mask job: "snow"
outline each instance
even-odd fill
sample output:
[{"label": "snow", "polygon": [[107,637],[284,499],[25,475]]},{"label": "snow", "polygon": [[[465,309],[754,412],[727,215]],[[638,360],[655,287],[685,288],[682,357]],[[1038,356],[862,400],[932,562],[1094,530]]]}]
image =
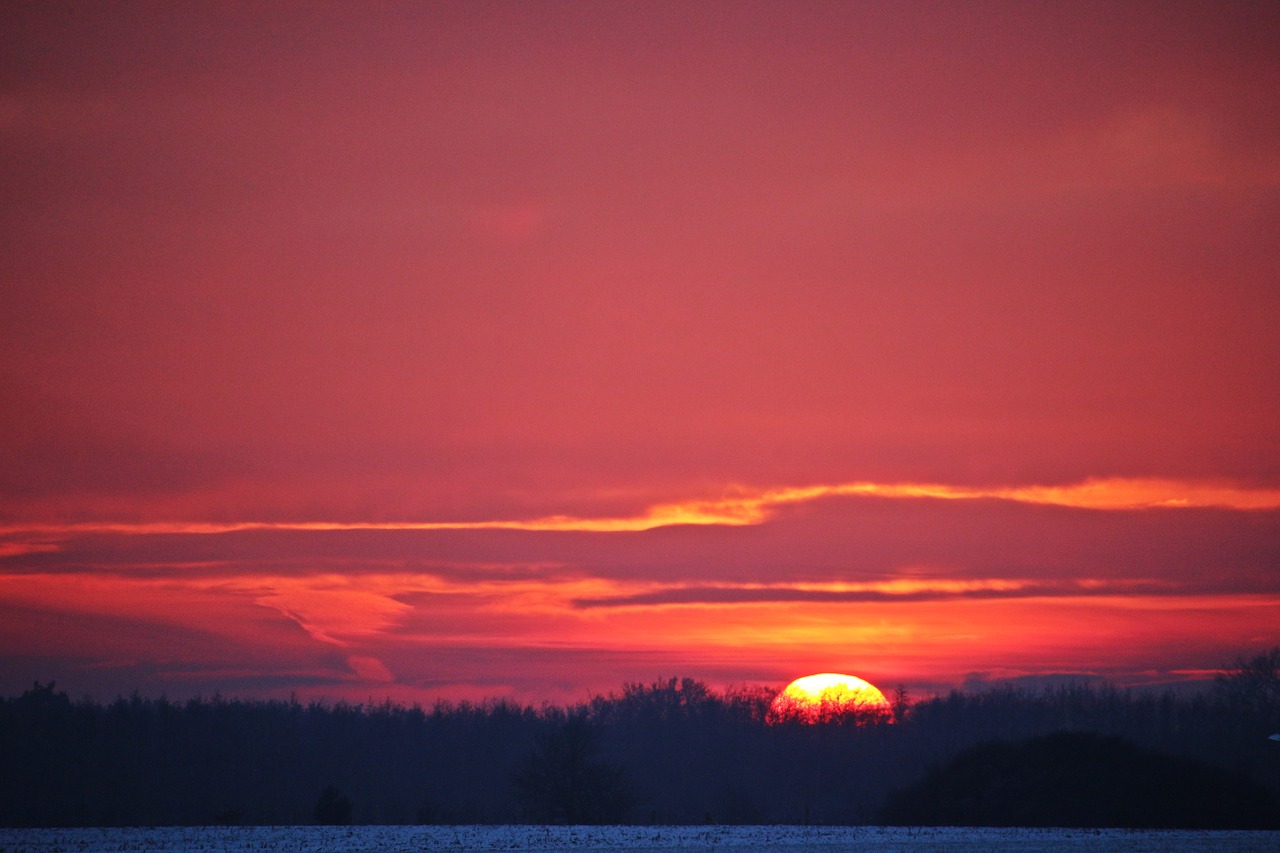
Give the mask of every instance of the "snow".
[{"label": "snow", "polygon": [[316,853],[419,853],[423,851],[629,851],[633,853],[680,850],[701,851],[788,851],[802,853],[863,849],[884,853],[935,851],[1071,851],[1102,850],[1135,853],[1154,851],[1280,851],[1280,832],[1164,831],[1093,829],[1006,829],[970,828],[741,826],[555,827],[525,826],[363,826],[355,827],[223,827],[0,829],[1,853]]}]

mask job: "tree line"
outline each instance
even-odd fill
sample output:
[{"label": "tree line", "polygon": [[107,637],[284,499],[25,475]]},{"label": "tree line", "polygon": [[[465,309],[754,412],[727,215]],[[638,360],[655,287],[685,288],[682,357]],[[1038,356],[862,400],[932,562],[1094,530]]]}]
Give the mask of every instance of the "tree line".
[{"label": "tree line", "polygon": [[[834,717],[817,725],[769,720],[773,690],[749,687],[716,692],[697,679],[673,678],[632,685],[574,706],[528,706],[501,700],[416,706],[202,698],[179,702],[136,695],[106,703],[72,699],[50,682],[0,701],[0,824],[8,826],[367,823],[375,824],[454,823],[875,823],[892,819],[906,791],[946,791],[938,775],[956,765],[1003,790],[1020,777],[1012,767],[1020,753],[990,748],[1062,732],[1089,733],[1118,744],[1095,775],[1112,776],[1117,754],[1156,768],[1152,755],[1205,767],[1248,788],[1272,825],[1280,825],[1280,744],[1266,739],[1280,728],[1280,649],[1237,664],[1208,692],[1191,696],[1130,691],[1104,685],[1078,685],[1039,690],[1002,687],[911,701],[899,694],[893,715]],[[1056,795],[1092,784],[1088,769]],[[913,812],[911,822],[929,822],[928,816]],[[1026,755],[1044,755],[1033,742]]]}]

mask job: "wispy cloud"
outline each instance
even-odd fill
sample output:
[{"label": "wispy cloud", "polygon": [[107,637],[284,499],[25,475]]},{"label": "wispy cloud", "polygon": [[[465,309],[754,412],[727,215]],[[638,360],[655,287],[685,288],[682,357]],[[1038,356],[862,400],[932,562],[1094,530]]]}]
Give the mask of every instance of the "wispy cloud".
[{"label": "wispy cloud", "polygon": [[[763,523],[779,508],[837,497],[861,497],[899,500],[1000,501],[1104,511],[1123,511],[1149,509],[1210,508],[1256,511],[1280,509],[1280,489],[1254,488],[1228,482],[1140,478],[1098,478],[1073,484],[976,487],[929,483],[894,483],[856,482],[761,489],[730,487],[723,496],[656,504],[635,515],[608,517],[555,515],[532,518],[471,521],[259,521],[219,522],[196,521],[40,523],[0,525],[0,535],[69,535],[91,533],[138,535],[205,535],[249,531],[404,531],[505,530],[575,532],[635,532],[676,525],[748,526]],[[29,548],[11,553],[27,553]]]},{"label": "wispy cloud", "polygon": [[1038,580],[996,578],[992,579],[946,580],[897,579],[863,583],[666,585],[637,593],[572,600],[575,607],[586,609],[596,608],[803,602],[883,602],[934,601],[952,599],[977,599],[1065,597],[1175,593],[1177,587],[1166,582],[1143,579],[1094,580],[1082,579],[1057,582]]}]

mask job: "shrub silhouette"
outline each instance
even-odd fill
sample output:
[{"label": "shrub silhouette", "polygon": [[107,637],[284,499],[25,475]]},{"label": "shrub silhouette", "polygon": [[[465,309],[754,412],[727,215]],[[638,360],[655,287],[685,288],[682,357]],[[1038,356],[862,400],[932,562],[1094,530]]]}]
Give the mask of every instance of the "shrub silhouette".
[{"label": "shrub silhouette", "polygon": [[1265,828],[1277,825],[1274,801],[1267,790],[1249,780],[1191,759],[1164,755],[1139,748],[1124,738],[1077,732],[1060,732],[1016,743],[991,743],[966,751],[919,782],[893,795],[880,814],[883,823],[897,825],[1118,827],[1141,828]]}]

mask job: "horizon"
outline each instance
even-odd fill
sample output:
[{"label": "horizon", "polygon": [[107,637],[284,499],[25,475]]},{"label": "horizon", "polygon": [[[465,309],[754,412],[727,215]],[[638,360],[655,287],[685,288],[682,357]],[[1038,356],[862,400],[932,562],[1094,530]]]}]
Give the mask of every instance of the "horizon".
[{"label": "horizon", "polygon": [[74,696],[150,695],[417,701],[499,698],[561,702],[676,674],[714,685],[783,685],[806,673],[837,672],[925,695],[988,682],[1099,678],[1123,687],[1193,689],[1236,661],[1280,645],[1280,99],[1280,6],[1186,2],[1151,8],[1090,4],[654,2],[388,2],[368,6],[104,4],[6,9],[0,29],[0,145],[8,197],[0,220],[0,696],[51,680]]},{"label": "horizon", "polygon": [[[1228,683],[1243,672],[1246,661],[1240,660],[1208,679],[1122,685],[1097,675],[1060,673],[993,679],[974,677],[936,692],[916,691],[901,683],[884,689],[883,696],[868,702],[837,688],[828,693],[813,694],[797,705],[794,698],[779,712],[778,700],[791,695],[788,690],[794,683],[818,676],[850,677],[843,674],[815,673],[795,679],[791,684],[747,683],[712,684],[690,676],[666,675],[644,681],[628,681],[566,701],[520,699],[516,696],[438,697],[429,704],[418,701],[398,701],[388,696],[369,695],[360,700],[349,696],[247,695],[216,693],[171,696],[165,693],[148,694],[137,691],[113,695],[73,694],[54,681],[36,681],[22,691],[0,695],[0,701],[13,702],[40,696],[60,697],[71,704],[87,704],[103,708],[122,702],[168,703],[177,706],[193,703],[296,704],[326,710],[349,708],[371,712],[446,711],[508,707],[553,715],[592,712],[598,703],[620,702],[632,695],[662,694],[670,690],[725,703],[743,701],[770,704],[760,721],[772,725],[796,722],[795,708],[810,705],[827,709],[830,715],[824,723],[842,725],[855,718],[858,726],[894,722],[899,704],[908,712],[917,707],[960,698],[982,700],[984,696],[1026,700],[1058,699],[1088,695],[1115,695],[1131,701],[1166,697],[1174,701],[1195,701],[1203,699],[1230,703]],[[870,709],[870,721],[860,716]]]}]

